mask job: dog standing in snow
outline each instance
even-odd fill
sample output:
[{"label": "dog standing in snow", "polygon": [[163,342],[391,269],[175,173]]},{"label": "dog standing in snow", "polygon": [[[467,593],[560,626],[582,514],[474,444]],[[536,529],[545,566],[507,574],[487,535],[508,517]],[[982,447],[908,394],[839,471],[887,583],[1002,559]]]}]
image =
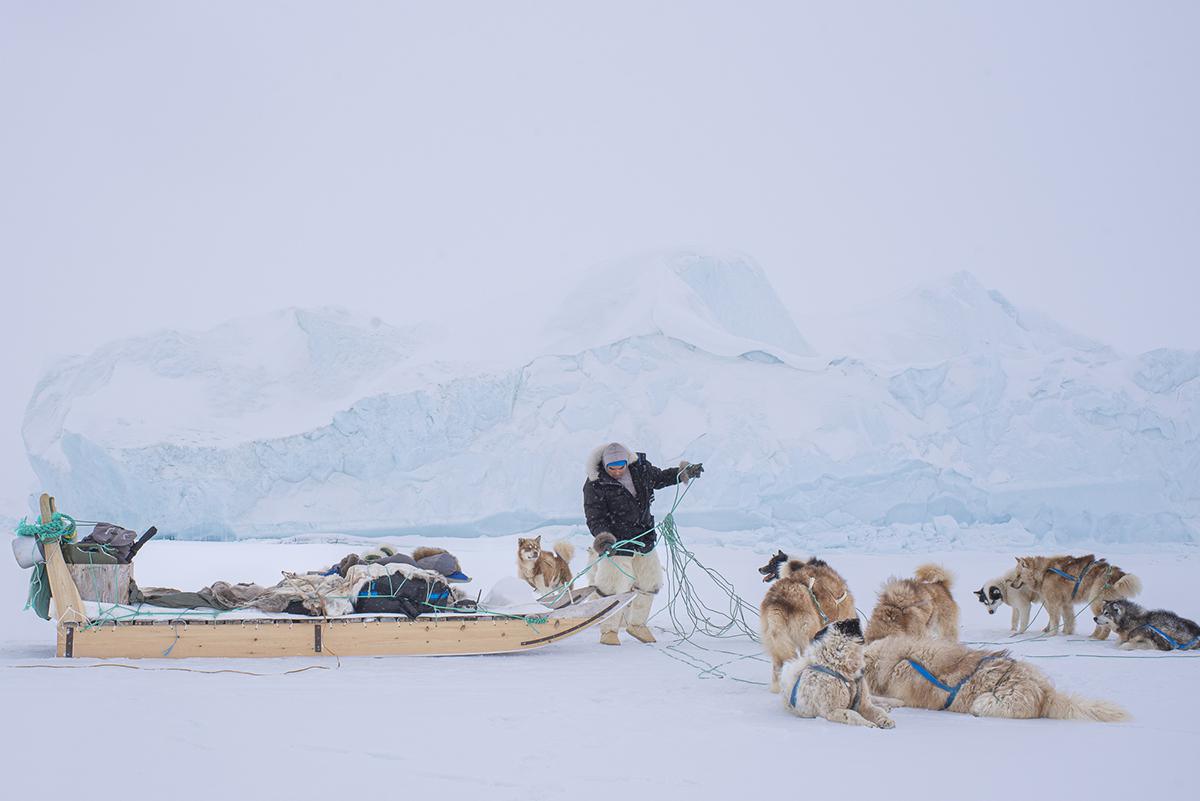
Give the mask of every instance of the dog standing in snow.
[{"label": "dog standing in snow", "polygon": [[[1075,633],[1075,605],[1090,604],[1094,616],[1099,616],[1105,602],[1132,597],[1141,592],[1141,582],[1137,577],[1106,561],[1090,554],[1085,556],[1017,557],[1017,568],[1021,580],[1031,586],[1041,597],[1049,617],[1045,632],[1052,635],[1058,632],[1061,623],[1063,634],[1070,635]],[[1107,625],[1098,624],[1090,637],[1105,640],[1111,632]]]},{"label": "dog standing in snow", "polygon": [[864,662],[863,636],[857,618],[831,623],[817,633],[801,655],[785,664],[782,671],[784,691],[782,697],[785,708],[798,716],[808,718],[820,717],[835,723],[890,729],[896,725],[884,709],[873,702],[869,688],[863,678]]},{"label": "dog standing in snow", "polygon": [[775,582],[765,595],[760,607],[760,624],[763,647],[772,660],[771,692],[779,692],[780,672],[784,663],[792,658],[808,644],[816,633],[832,621],[845,620],[855,616],[854,600],[843,578],[824,561],[814,558],[807,561],[792,559],[780,550],[765,566],[759,569],[764,582]]},{"label": "dog standing in snow", "polygon": [[889,578],[880,590],[877,603],[866,628],[866,639],[868,643],[891,636],[908,635],[921,637],[938,635],[944,639],[958,641],[959,609],[950,592],[952,577],[948,570],[935,563],[918,566],[912,579]]},{"label": "dog standing in snow", "polygon": [[538,592],[543,594],[569,583],[572,578],[570,562],[574,555],[574,546],[565,540],[555,543],[552,551],[542,550],[540,536],[532,538],[518,538],[517,557],[518,575]]},{"label": "dog standing in snow", "polygon": [[1000,577],[987,582],[975,593],[980,603],[984,605],[989,614],[994,614],[1001,603],[1009,605],[1012,609],[1010,629],[1013,633],[1023,633],[1030,625],[1030,612],[1033,604],[1039,602],[1040,598],[1031,586],[1020,578],[1018,569],[1014,568]]},{"label": "dog standing in snow", "polygon": [[1056,690],[1048,678],[1030,664],[1017,660],[1004,651],[986,652],[943,640],[894,635],[871,643],[865,648],[865,678],[874,691],[910,707],[957,712],[988,717],[1073,719],[1112,722],[1127,719],[1127,712],[1110,702],[1082,699]]}]

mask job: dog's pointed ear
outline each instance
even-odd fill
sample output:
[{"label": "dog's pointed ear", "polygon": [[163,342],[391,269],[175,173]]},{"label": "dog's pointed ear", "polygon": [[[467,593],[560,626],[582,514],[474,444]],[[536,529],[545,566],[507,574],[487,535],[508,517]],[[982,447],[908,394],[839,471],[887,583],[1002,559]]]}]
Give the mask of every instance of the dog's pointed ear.
[{"label": "dog's pointed ear", "polygon": [[539,545],[540,545],[541,541],[541,535],[536,536],[533,541]]},{"label": "dog's pointed ear", "polygon": [[986,596],[985,592],[981,587],[981,589],[974,591],[980,601],[982,602],[986,600]]}]

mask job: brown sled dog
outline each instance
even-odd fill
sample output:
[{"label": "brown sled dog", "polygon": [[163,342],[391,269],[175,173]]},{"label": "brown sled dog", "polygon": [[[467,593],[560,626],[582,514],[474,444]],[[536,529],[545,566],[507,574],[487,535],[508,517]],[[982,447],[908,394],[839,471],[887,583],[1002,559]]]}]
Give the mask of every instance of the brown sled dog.
[{"label": "brown sled dog", "polygon": [[540,536],[533,538],[518,538],[517,560],[518,574],[538,592],[545,593],[571,582],[572,572],[569,564],[574,554],[574,546],[565,541],[556,542],[552,551],[542,550]]},{"label": "brown sled dog", "polygon": [[880,589],[877,602],[867,626],[865,637],[868,643],[887,637],[905,634],[918,637],[932,637],[935,633],[943,639],[957,641],[959,616],[959,609],[950,592],[952,575],[944,568],[934,563],[918,566],[912,579],[889,578]]},{"label": "brown sled dog", "polygon": [[896,699],[904,706],[993,717],[1074,719],[1110,722],[1127,719],[1127,713],[1113,703],[1079,698],[1056,690],[1048,678],[1032,665],[1014,658],[1006,651],[982,651],[942,640],[897,636],[877,641],[866,646],[864,674],[870,687],[879,695]]},{"label": "brown sled dog", "polygon": [[[1075,633],[1075,605],[1090,604],[1093,616],[1099,616],[1105,602],[1132,597],[1138,594],[1142,587],[1140,579],[1105,561],[1089,554],[1084,556],[1016,557],[1019,576],[1038,593],[1044,603],[1049,619],[1044,631],[1052,635],[1057,633],[1061,622],[1063,634],[1070,635]],[[1108,625],[1098,624],[1090,637],[1100,640],[1107,639],[1112,630]]]},{"label": "brown sled dog", "polygon": [[814,558],[807,561],[791,559],[780,550],[759,572],[763,574],[765,583],[775,581],[762,600],[760,621],[763,647],[772,660],[770,692],[779,692],[780,672],[784,663],[796,657],[797,653],[809,644],[815,634],[830,623],[856,617],[854,600],[843,578],[822,560]]}]

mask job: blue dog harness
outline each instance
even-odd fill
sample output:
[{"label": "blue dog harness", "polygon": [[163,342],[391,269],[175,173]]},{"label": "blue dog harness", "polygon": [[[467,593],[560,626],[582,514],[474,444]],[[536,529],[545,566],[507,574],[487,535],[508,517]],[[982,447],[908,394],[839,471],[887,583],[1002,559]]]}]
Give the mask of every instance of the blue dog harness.
[{"label": "blue dog harness", "polygon": [[1169,645],[1171,650],[1189,650],[1195,646],[1200,640],[1200,635],[1185,644],[1181,644],[1161,630],[1149,624],[1144,624],[1144,627],[1163,638],[1164,641]]},{"label": "blue dog harness", "polygon": [[913,659],[906,660],[917,673],[936,687],[948,693],[947,700],[941,709],[945,710],[950,707],[961,689],[978,671],[987,660],[1002,658],[1003,654],[993,654],[982,658],[973,670],[956,685],[951,686],[941,681],[928,670],[925,666]]},{"label": "blue dog harness", "polygon": [[[850,709],[858,713],[862,695],[862,676],[853,681],[839,672],[821,665],[809,665],[804,669],[824,674],[841,680],[851,692],[852,698]],[[791,708],[796,708],[798,689],[803,678],[805,671],[801,671],[794,684],[790,694],[790,704]]]},{"label": "blue dog harness", "polygon": [[1078,577],[1073,576],[1060,569],[1052,567],[1047,568],[1048,572],[1052,572],[1070,581],[1074,582],[1071,599],[1075,599],[1081,584],[1088,572],[1098,561],[1094,560],[1085,566]]}]

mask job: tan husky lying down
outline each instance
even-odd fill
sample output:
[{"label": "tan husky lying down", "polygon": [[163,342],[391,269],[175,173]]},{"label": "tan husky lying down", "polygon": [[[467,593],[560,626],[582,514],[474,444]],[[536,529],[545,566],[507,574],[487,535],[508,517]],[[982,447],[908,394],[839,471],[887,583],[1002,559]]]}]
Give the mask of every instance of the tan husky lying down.
[{"label": "tan husky lying down", "polygon": [[869,688],[863,678],[863,640],[859,621],[855,618],[833,623],[817,632],[803,654],[784,664],[782,700],[786,708],[798,716],[808,718],[821,717],[832,722],[876,728],[894,728],[894,723],[883,708],[873,700]]},{"label": "tan husky lying down", "polygon": [[865,675],[870,686],[881,696],[897,699],[902,705],[933,710],[945,710],[989,717],[1075,719],[1108,722],[1124,720],[1128,717],[1124,710],[1109,702],[1083,699],[1056,690],[1048,678],[1032,665],[1015,659],[1005,651],[984,651],[945,641],[900,636],[886,638],[872,643],[865,648]]}]

